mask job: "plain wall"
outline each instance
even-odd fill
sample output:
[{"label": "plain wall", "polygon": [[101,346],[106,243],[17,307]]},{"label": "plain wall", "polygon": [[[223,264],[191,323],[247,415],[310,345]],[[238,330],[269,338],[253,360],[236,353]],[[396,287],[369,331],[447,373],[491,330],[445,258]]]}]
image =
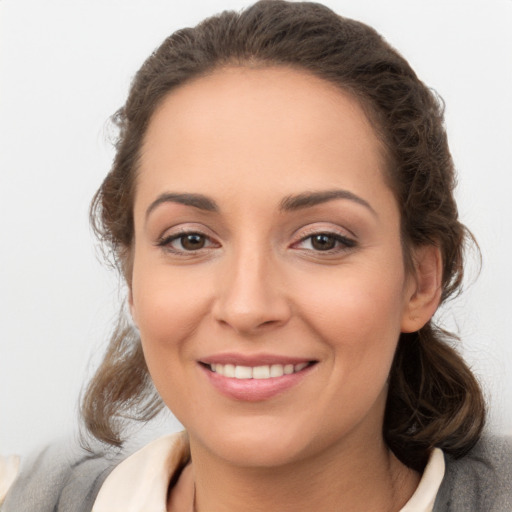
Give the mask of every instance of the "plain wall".
[{"label": "plain wall", "polygon": [[[248,1],[74,0],[0,0],[0,452],[24,454],[52,438],[77,430],[77,400],[81,387],[99,359],[124,293],[118,291],[118,279],[99,264],[87,220],[89,201],[109,168],[112,156],[107,119],[124,101],[130,80],[147,55],[171,32],[226,8],[242,8]],[[470,266],[467,293],[444,308],[440,318],[462,336],[461,348],[482,382],[491,405],[491,428],[512,433],[512,344],[509,333],[512,313],[512,200],[512,0],[419,1],[403,0],[333,0],[325,2],[339,13],[374,25],[410,62],[422,79],[441,94],[446,102],[446,121],[460,184],[457,194],[462,220],[469,225],[481,245],[484,267],[477,281],[475,259]],[[176,421],[162,420],[154,431],[180,428]]]}]

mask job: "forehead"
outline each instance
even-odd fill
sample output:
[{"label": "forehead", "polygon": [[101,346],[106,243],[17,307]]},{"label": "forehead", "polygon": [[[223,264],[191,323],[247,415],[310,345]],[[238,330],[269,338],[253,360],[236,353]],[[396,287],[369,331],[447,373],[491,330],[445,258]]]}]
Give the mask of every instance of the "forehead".
[{"label": "forehead", "polygon": [[365,181],[382,184],[385,161],[383,148],[369,119],[351,94],[307,72],[285,67],[252,68],[244,67],[226,67],[187,83],[168,94],[152,116],[142,147],[139,185],[155,195],[171,178],[173,189],[195,188],[199,192],[210,192],[212,186],[247,188],[266,188],[277,193],[278,185],[296,189],[288,193],[301,192],[305,189],[322,189],[342,186],[356,191]]}]

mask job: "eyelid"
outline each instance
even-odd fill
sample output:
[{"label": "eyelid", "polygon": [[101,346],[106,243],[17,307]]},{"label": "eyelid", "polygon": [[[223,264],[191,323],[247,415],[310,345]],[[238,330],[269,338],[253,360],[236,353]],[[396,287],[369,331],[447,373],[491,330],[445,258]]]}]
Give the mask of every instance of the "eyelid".
[{"label": "eyelid", "polygon": [[302,238],[298,241],[292,245],[297,245],[308,240],[321,235],[327,236],[332,238],[338,243],[342,244],[342,248],[324,250],[324,251],[312,249],[307,249],[319,253],[323,252],[327,253],[350,249],[356,246],[356,242],[349,238],[334,232],[320,232],[313,234],[309,235]]},{"label": "eyelid", "polygon": [[186,237],[186,236],[197,235],[201,236],[210,241],[212,240],[211,237],[203,233],[196,231],[186,231],[184,232],[180,232],[173,234],[167,235],[162,237],[158,240],[157,245],[162,246],[167,244],[175,240]]},{"label": "eyelid", "polygon": [[[200,252],[209,250],[213,248],[217,248],[222,245],[216,241],[216,237],[211,234],[210,230],[202,226],[194,224],[190,224],[188,225],[181,225],[169,228],[164,231],[162,235],[159,236],[155,242],[155,245],[168,252],[179,255],[193,255]],[[210,244],[206,247],[202,247],[196,250],[177,249],[172,247],[170,243],[190,235],[199,235],[205,238]]]},{"label": "eyelid", "polygon": [[294,236],[295,242],[302,240],[310,236],[318,234],[329,234],[341,237],[345,239],[353,239],[354,243],[358,237],[354,232],[347,228],[343,227],[335,226],[331,224],[327,225],[323,223],[318,222],[313,224],[308,225],[296,230]]},{"label": "eyelid", "polygon": [[164,229],[162,230],[160,235],[158,235],[157,242],[161,240],[175,235],[179,236],[180,235],[195,233],[203,235],[209,238],[216,238],[217,236],[213,231],[202,223],[190,222],[181,222],[174,225],[169,225]]},{"label": "eyelid", "polygon": [[[321,235],[325,235],[333,237],[342,246],[340,247],[323,251],[312,249],[303,249],[309,251],[314,252],[319,254],[324,253],[325,255],[346,251],[355,248],[358,244],[356,235],[351,231],[347,229],[342,229],[331,226],[314,225],[300,231],[291,245],[292,248],[301,249],[296,246],[315,236]],[[348,236],[345,232],[351,233]]]}]

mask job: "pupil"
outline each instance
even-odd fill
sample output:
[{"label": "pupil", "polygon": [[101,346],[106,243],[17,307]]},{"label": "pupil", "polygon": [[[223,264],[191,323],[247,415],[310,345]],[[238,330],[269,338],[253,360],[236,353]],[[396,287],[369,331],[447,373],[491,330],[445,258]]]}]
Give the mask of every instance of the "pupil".
[{"label": "pupil", "polygon": [[182,238],[182,245],[184,249],[191,250],[195,250],[200,249],[204,247],[205,241],[203,236],[198,234],[190,234]]},{"label": "pupil", "polygon": [[320,234],[313,237],[312,241],[312,245],[315,249],[320,250],[328,250],[333,249],[335,245],[335,241],[333,237],[324,234]]}]

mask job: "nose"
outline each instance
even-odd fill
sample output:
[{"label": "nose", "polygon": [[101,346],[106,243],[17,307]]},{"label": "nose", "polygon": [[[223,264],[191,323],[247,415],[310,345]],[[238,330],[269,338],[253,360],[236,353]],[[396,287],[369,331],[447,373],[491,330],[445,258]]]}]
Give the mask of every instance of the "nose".
[{"label": "nose", "polygon": [[254,335],[271,328],[281,326],[287,323],[291,314],[291,308],[285,292],[282,276],[277,265],[270,255],[247,250],[241,252],[224,262],[224,267],[218,276],[218,284],[216,298],[213,308],[213,314],[216,321],[240,334],[249,335]]}]

